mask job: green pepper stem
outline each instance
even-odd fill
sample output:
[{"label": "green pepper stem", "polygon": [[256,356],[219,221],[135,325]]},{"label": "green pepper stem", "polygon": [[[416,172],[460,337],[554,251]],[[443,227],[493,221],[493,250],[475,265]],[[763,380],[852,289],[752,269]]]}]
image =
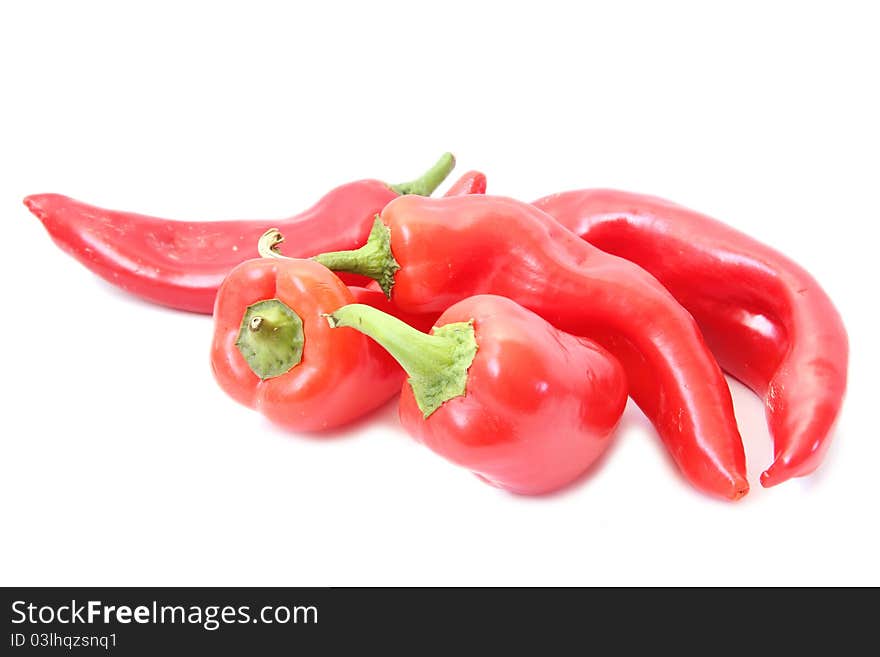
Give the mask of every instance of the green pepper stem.
[{"label": "green pepper stem", "polygon": [[473,322],[452,323],[434,329],[433,334],[422,333],[404,322],[388,314],[363,304],[349,304],[326,316],[331,328],[350,327],[368,336],[389,352],[407,373],[417,404],[426,419],[447,400],[465,394],[468,370],[474,359],[477,349]]},{"label": "green pepper stem", "polygon": [[446,178],[453,169],[455,165],[455,157],[449,152],[443,154],[437,162],[420,177],[414,180],[407,182],[389,186],[393,191],[400,195],[411,194],[426,196],[430,196],[436,189]]},{"label": "green pepper stem", "polygon": [[400,268],[391,251],[390,236],[390,229],[382,223],[380,216],[376,215],[371,232],[366,243],[358,249],[323,253],[311,258],[333,271],[363,275],[377,281],[389,299],[394,283],[395,272]]}]

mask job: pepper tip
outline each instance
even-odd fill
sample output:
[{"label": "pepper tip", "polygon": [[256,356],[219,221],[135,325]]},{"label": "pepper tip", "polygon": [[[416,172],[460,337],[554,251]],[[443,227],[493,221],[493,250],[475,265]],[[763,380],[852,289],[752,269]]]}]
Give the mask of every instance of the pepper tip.
[{"label": "pepper tip", "polygon": [[737,476],[732,482],[732,486],[728,495],[729,499],[732,501],[736,501],[744,497],[749,492],[750,488],[748,481],[743,477]]},{"label": "pepper tip", "polygon": [[23,203],[27,209],[39,219],[42,221],[43,217],[43,210],[39,201],[42,195],[30,195],[23,198]]},{"label": "pepper tip", "polygon": [[763,488],[769,488],[779,484],[789,478],[783,474],[775,467],[775,463],[760,475],[760,482]]}]

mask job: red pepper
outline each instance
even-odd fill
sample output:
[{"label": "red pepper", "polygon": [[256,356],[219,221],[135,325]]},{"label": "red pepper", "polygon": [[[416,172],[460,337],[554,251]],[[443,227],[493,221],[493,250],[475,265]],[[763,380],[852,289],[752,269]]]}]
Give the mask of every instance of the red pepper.
[{"label": "red pepper", "polygon": [[[468,171],[459,178],[447,191],[444,196],[449,197],[473,194],[485,194],[487,185],[486,177],[483,173],[476,171]],[[382,290],[377,282],[373,280],[367,279],[369,281],[366,285],[367,289],[378,290]],[[342,277],[353,275],[340,272],[339,275]],[[428,316],[436,316],[436,312]],[[364,277],[354,276],[359,279]]]},{"label": "red pepper", "polygon": [[[223,283],[217,295],[211,362],[216,380],[229,395],[244,405],[257,409],[274,422],[294,430],[313,431],[328,429],[347,423],[380,406],[399,392],[404,373],[394,360],[379,346],[362,335],[352,332],[331,331],[322,316],[346,304],[367,303],[388,311],[393,309],[381,291],[345,286],[339,278],[315,261],[264,256],[236,266]],[[273,250],[281,240],[277,231],[268,231],[261,241],[261,250],[267,256],[276,256]],[[435,315],[430,318],[402,315],[406,320],[424,327],[430,326]]]},{"label": "red pepper", "polygon": [[23,200],[29,210],[41,220],[55,242],[97,275],[131,293],[153,302],[178,309],[211,314],[219,285],[234,266],[257,255],[255,246],[260,236],[273,224],[296,239],[291,255],[306,256],[322,250],[351,248],[366,239],[375,215],[391,200],[402,194],[430,194],[445,178],[455,165],[453,155],[446,153],[422,178],[392,187],[378,180],[363,180],[340,186],[327,194],[309,210],[285,220],[195,221],[176,221],[99,208],[56,194],[32,195]]},{"label": "red pepper", "polygon": [[468,296],[485,293],[506,296],[535,312],[563,331],[595,339],[620,360],[627,374],[631,395],[653,422],[685,476],[700,490],[736,500],[748,491],[743,448],[736,426],[729,389],[694,320],[656,279],[635,264],[593,248],[537,208],[511,199],[479,195],[438,199],[403,197],[389,203],[377,220],[367,244],[358,250],[323,254],[315,259],[335,270],[362,274],[377,279],[401,311],[420,313],[439,311]]},{"label": "red pepper", "polygon": [[478,171],[471,170],[462,175],[447,191],[444,196],[448,197],[472,194],[485,194],[487,186],[486,176],[482,173]]},{"label": "red pepper", "polygon": [[656,276],[697,321],[709,345],[722,367],[765,400],[767,420],[774,443],[774,463],[761,475],[761,483],[768,487],[814,471],[823,458],[846,391],[848,338],[840,316],[828,296],[808,272],[777,251],[720,222],[663,199],[613,190],[596,189],[561,193],[538,200],[535,204],[587,241],[606,251],[633,261]]},{"label": "red pepper", "polygon": [[351,327],[373,338],[393,355],[410,376],[401,394],[399,410],[402,425],[414,438],[447,459],[469,469],[492,485],[521,494],[538,494],[558,489],[580,476],[605,449],[626,405],[626,380],[620,364],[598,344],[560,332],[536,314],[504,297],[481,295],[462,300],[443,313],[429,336],[370,306],[346,305],[328,316],[332,327]]}]

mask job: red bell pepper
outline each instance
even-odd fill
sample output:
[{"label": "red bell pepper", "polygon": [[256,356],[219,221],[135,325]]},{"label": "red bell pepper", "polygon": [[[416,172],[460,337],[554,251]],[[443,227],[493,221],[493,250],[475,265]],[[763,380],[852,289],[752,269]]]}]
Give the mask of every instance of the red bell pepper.
[{"label": "red bell pepper", "polygon": [[[404,372],[383,349],[364,336],[353,332],[331,331],[322,315],[349,303],[373,304],[386,311],[394,310],[381,291],[346,286],[329,270],[314,261],[278,257],[270,250],[282,241],[277,231],[269,231],[261,243],[261,250],[267,257],[249,260],[234,268],[222,284],[217,295],[215,314],[215,328],[211,351],[211,365],[216,379],[225,392],[242,404],[258,410],[276,423],[293,430],[318,431],[343,425],[380,406],[399,392]],[[406,321],[425,327],[430,326],[435,315],[428,318],[402,314]]]},{"label": "red bell pepper", "polygon": [[192,312],[211,313],[218,287],[233,267],[257,255],[256,246],[259,237],[273,224],[297,239],[290,255],[306,256],[322,250],[351,248],[366,239],[375,215],[391,200],[402,194],[429,194],[443,181],[454,166],[454,157],[448,152],[420,178],[409,183],[390,186],[378,180],[362,180],[337,187],[304,213],[283,220],[177,221],[95,207],[55,193],[29,196],[23,200],[29,210],[41,220],[52,238],[61,248],[96,274],[114,285],[154,303]]},{"label": "red bell pepper", "polygon": [[748,490],[743,447],[736,425],[729,389],[694,320],[656,279],[636,265],[592,247],[534,206],[506,198],[479,196],[434,199],[403,197],[391,202],[378,217],[368,242],[358,250],[321,254],[315,260],[335,270],[366,275],[378,281],[400,310],[418,313],[440,311],[470,295],[488,293],[510,297],[565,332],[594,339],[619,359],[626,372],[631,395],[652,421],[687,479],[701,490],[731,499],[741,498]]},{"label": "red bell pepper", "polygon": [[467,468],[492,485],[518,493],[535,494],[556,490],[580,476],[604,452],[626,404],[626,380],[620,364],[603,348],[589,340],[562,333],[546,321],[507,298],[485,295],[472,297],[453,305],[439,317],[431,334],[422,333],[399,320],[370,306],[356,304],[342,307],[328,316],[331,327],[351,327],[374,339],[391,353],[410,376],[402,391],[399,409],[402,425],[417,440],[445,458]]},{"label": "red bell pepper", "polygon": [[809,273],[781,253],[716,220],[663,199],[615,190],[593,189],[556,194],[536,201],[535,205],[596,247],[636,263],[657,277],[698,322],[708,344],[722,367],[764,399],[768,424],[774,443],[774,461],[761,476],[763,486],[772,486],[790,478],[809,474],[821,463],[844,398],[848,363],[848,341],[845,327],[831,300]]}]

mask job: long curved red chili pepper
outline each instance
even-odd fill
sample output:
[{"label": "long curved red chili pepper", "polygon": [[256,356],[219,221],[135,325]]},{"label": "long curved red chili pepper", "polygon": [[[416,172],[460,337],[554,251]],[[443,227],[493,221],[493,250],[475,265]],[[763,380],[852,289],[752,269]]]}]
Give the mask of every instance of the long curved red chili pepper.
[{"label": "long curved red chili pepper", "polygon": [[29,210],[41,220],[52,238],[61,248],[96,274],[114,285],[152,302],[178,309],[211,314],[217,290],[230,270],[243,261],[257,257],[256,244],[263,233],[273,225],[295,238],[290,249],[292,256],[306,256],[322,250],[354,247],[367,238],[374,217],[387,203],[402,194],[430,194],[446,177],[455,165],[453,156],[447,153],[421,177],[409,183],[390,186],[378,180],[362,180],[337,187],[304,213],[282,220],[178,221],[100,208],[57,194],[40,194],[23,199]]},{"label": "long curved red chili pepper", "polygon": [[626,379],[621,365],[604,349],[592,341],[563,333],[535,314],[503,296],[479,295],[454,304],[441,315],[430,335],[368,305],[350,304],[332,312],[327,319],[332,327],[352,327],[383,345],[410,375],[403,387],[399,407],[401,424],[417,440],[445,458],[467,468],[492,485],[521,494],[539,494],[558,489],[580,476],[605,450],[627,402]]},{"label": "long curved red chili pepper", "polygon": [[633,261],[657,277],[698,322],[706,340],[722,367],[764,399],[768,424],[774,443],[774,461],[761,476],[761,484],[768,487],[812,472],[821,464],[844,397],[847,377],[848,341],[845,327],[831,300],[809,273],[781,253],[716,220],[663,199],[615,190],[593,189],[556,194],[536,201],[535,205],[598,248]]},{"label": "long curved red chili pepper", "polygon": [[323,254],[314,258],[332,269],[366,275],[378,280],[399,308],[408,312],[439,312],[465,297],[485,293],[509,297],[568,333],[592,338],[618,358],[626,371],[631,395],[652,421],[687,479],[702,491],[737,500],[748,491],[743,448],[734,417],[729,389],[693,318],[654,277],[636,265],[592,247],[536,207],[506,197],[473,196],[433,199],[402,197],[391,202],[377,219],[367,244],[358,250]]}]

